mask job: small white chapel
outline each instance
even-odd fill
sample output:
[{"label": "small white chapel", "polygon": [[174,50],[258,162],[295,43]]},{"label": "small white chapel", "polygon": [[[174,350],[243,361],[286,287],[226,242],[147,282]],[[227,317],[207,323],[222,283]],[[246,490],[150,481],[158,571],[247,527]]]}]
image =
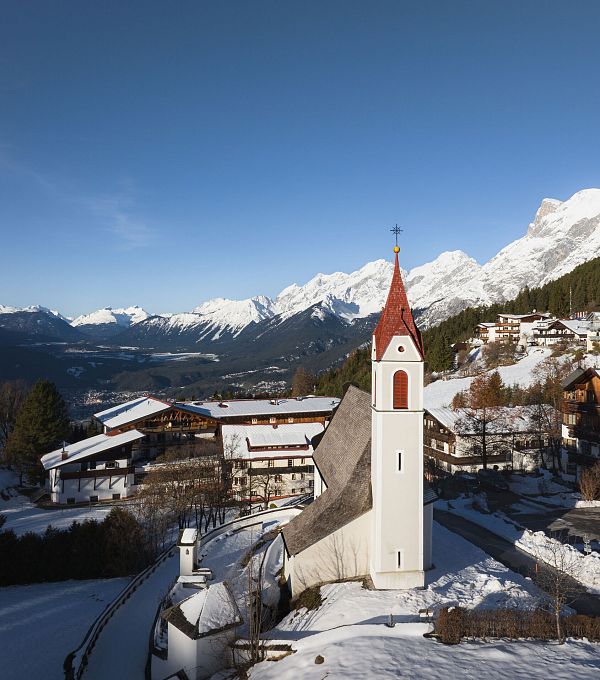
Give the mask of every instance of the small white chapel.
[{"label": "small white chapel", "polygon": [[394,271],[385,307],[373,335],[371,394],[350,385],[314,452],[315,474],[315,500],[285,526],[283,532],[286,556],[284,567],[293,598],[310,586],[325,582],[369,576],[377,589],[407,589],[425,586],[425,571],[432,566],[432,528],[434,493],[423,480],[423,403],[424,353],[421,335],[414,321],[400,271],[396,245]]}]

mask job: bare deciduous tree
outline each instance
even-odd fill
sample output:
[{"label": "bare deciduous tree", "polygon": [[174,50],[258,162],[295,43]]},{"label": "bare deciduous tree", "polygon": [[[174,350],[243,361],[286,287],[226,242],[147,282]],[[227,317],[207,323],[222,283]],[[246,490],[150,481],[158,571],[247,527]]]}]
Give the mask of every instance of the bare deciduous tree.
[{"label": "bare deciduous tree", "polygon": [[556,540],[548,540],[534,554],[538,563],[539,567],[535,576],[535,580],[539,587],[546,592],[549,598],[546,605],[555,618],[557,637],[560,644],[564,643],[565,637],[561,617],[565,607],[574,602],[586,589],[579,581],[582,575],[582,558],[576,549],[569,545]]},{"label": "bare deciduous tree", "polygon": [[580,475],[579,484],[581,495],[584,500],[592,501],[600,498],[600,462],[596,462],[593,466],[584,469]]}]

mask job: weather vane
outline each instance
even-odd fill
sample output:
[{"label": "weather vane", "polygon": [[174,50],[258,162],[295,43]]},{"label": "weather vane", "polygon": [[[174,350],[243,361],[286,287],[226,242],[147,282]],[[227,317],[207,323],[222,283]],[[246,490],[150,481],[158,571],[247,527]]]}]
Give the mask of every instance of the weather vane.
[{"label": "weather vane", "polygon": [[403,231],[403,229],[396,224],[390,231],[395,235],[395,243],[394,252],[397,253],[401,250],[400,249],[398,245],[398,237]]}]

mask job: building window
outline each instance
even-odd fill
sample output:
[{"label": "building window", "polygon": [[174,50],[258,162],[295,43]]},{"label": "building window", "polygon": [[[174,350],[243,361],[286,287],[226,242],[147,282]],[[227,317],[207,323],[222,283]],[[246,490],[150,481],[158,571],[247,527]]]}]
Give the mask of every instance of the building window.
[{"label": "building window", "polygon": [[247,477],[241,477],[240,479],[239,477],[239,482],[240,486],[245,487],[247,483]]},{"label": "building window", "polygon": [[294,480],[296,479],[296,474],[294,473],[291,474],[291,479]]},{"label": "building window", "polygon": [[292,467],[294,466],[294,462],[293,459],[288,459],[288,467]]},{"label": "building window", "polygon": [[267,464],[268,467],[274,467],[274,460],[272,459],[268,459]]},{"label": "building window", "polygon": [[251,420],[252,424],[256,424],[258,423],[258,419],[256,418],[252,418]]},{"label": "building window", "polygon": [[395,373],[393,379],[393,409],[408,409],[408,374],[404,371],[400,370]]},{"label": "building window", "polygon": [[403,567],[403,551],[398,549],[397,554],[397,569],[402,569]]},{"label": "building window", "polygon": [[67,504],[75,504],[75,498],[67,498],[66,500]]},{"label": "building window", "polygon": [[113,493],[112,495],[112,499],[115,500],[120,500],[121,496],[121,494],[119,493]]},{"label": "building window", "polygon": [[397,455],[397,472],[402,472],[403,470],[403,452],[398,450]]},{"label": "building window", "polygon": [[278,474],[274,476],[274,481],[277,482],[282,482],[282,475]]},{"label": "building window", "polygon": [[275,417],[270,417],[269,422],[272,424],[276,423],[277,421]]},{"label": "building window", "polygon": [[89,501],[90,499],[90,503],[94,502],[98,502],[99,497],[97,496],[99,495],[91,495]]},{"label": "building window", "polygon": [[305,458],[301,458],[301,465],[304,465],[305,463]]},{"label": "building window", "polygon": [[288,423],[294,423],[294,419],[293,417],[289,417],[288,419]]}]

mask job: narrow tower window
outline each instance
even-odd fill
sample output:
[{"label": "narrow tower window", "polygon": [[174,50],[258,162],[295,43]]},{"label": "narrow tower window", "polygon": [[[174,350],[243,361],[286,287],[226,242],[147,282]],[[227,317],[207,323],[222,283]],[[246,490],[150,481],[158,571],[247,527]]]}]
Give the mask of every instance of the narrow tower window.
[{"label": "narrow tower window", "polygon": [[398,550],[397,553],[397,569],[401,569],[403,568],[402,551],[403,550]]},{"label": "narrow tower window", "polygon": [[402,472],[403,454],[400,450],[397,453],[397,470],[398,472]]},{"label": "narrow tower window", "polygon": [[393,381],[393,409],[408,409],[408,374],[404,371],[398,371],[394,374]]}]

